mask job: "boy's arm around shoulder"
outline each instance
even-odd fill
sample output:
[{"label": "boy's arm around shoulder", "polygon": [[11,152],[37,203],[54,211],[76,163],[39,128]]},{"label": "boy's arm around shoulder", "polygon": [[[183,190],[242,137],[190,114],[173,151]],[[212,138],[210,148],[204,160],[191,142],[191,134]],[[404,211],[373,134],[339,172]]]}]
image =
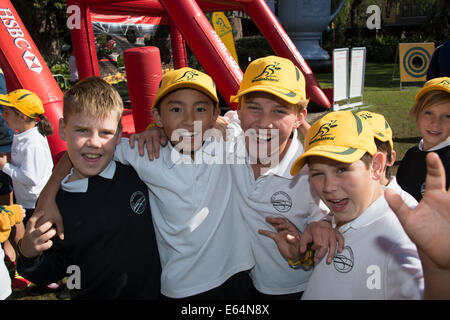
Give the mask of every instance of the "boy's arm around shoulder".
[{"label": "boy's arm around shoulder", "polygon": [[43,218],[39,220],[43,223],[49,221],[55,224],[58,235],[62,240],[64,237],[64,230],[62,218],[55,200],[62,181],[69,173],[72,167],[72,164],[67,153],[65,153],[60,159],[54,168],[52,174],[47,183],[41,192],[35,208],[36,213],[42,211]]}]

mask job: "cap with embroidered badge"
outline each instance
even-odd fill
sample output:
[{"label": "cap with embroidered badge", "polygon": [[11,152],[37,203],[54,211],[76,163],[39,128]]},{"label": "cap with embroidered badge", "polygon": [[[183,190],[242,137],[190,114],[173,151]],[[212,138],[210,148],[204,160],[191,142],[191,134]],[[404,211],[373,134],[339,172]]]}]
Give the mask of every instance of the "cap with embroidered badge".
[{"label": "cap with embroidered badge", "polygon": [[45,112],[42,102],[38,95],[28,90],[24,89],[19,89],[9,93],[5,95],[0,95],[0,104],[5,106],[12,107],[16,109],[27,116],[34,119],[41,115]]},{"label": "cap with embroidered badge", "polygon": [[425,94],[429,92],[430,91],[437,90],[444,91],[450,94],[450,77],[438,77],[440,78],[435,78],[430,80],[425,83],[421,90],[416,94],[415,99],[417,101]]},{"label": "cap with embroidered badge", "polygon": [[305,140],[305,151],[300,157],[296,159],[291,168],[291,175],[296,175],[304,165],[307,157],[314,156],[318,156],[327,158],[346,163],[353,163],[360,159],[367,152],[372,155],[377,152],[373,131],[369,123],[350,111],[336,111],[327,114],[315,122],[308,131]]},{"label": "cap with embroidered badge", "polygon": [[168,71],[167,73],[163,75],[160,85],[157,91],[155,99],[153,103],[152,108],[156,106],[163,97],[172,92],[178,89],[187,88],[195,89],[200,91],[212,99],[218,107],[218,101],[216,87],[214,82],[210,76],[198,70],[187,67],[182,68]]},{"label": "cap with embroidered badge", "polygon": [[254,60],[249,64],[245,72],[239,89],[236,95],[230,97],[230,102],[234,102],[242,96],[248,93],[258,91],[266,92],[272,94],[289,103],[293,104],[297,104],[302,100],[306,100],[305,79],[301,71],[288,59],[276,56],[268,56]]},{"label": "cap with embroidered badge", "polygon": [[381,114],[368,111],[361,111],[355,114],[359,115],[358,116],[366,120],[370,125],[374,133],[375,138],[382,142],[388,142],[392,150],[393,148],[393,134],[392,130],[390,126],[383,115]]}]

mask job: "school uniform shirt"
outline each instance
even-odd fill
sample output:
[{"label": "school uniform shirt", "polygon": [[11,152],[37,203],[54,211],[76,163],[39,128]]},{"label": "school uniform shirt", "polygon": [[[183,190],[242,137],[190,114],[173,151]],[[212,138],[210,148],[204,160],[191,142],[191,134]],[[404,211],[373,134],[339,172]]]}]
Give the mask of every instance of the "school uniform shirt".
[{"label": "school uniform shirt", "polygon": [[12,294],[11,279],[9,273],[9,272],[4,262],[5,256],[2,246],[1,242],[0,245],[0,300],[3,300]]},{"label": "school uniform shirt", "polygon": [[229,165],[224,164],[224,159],[217,160],[216,156],[223,155],[223,139],[220,143],[213,137],[206,139],[203,145],[195,154],[195,161],[188,155],[184,155],[175,150],[170,143],[160,149],[160,157],[150,162],[147,155],[140,157],[137,150],[130,147],[128,139],[123,139],[116,149],[115,159],[123,163],[133,166],[149,189],[150,201],[162,265],[161,286],[161,294],[171,298],[182,298],[202,293],[219,286],[236,273],[253,268],[254,261],[247,232],[241,214],[233,205],[234,188]]},{"label": "school uniform shirt", "polygon": [[426,155],[430,152],[434,152],[438,154],[444,166],[446,174],[446,189],[448,189],[450,185],[450,138],[444,141],[429,150],[423,150],[423,138],[418,145],[408,150],[401,161],[396,176],[398,183],[403,189],[414,197],[417,201],[421,200],[425,191],[426,169]]},{"label": "school uniform shirt", "polygon": [[[280,252],[274,240],[258,233],[259,228],[276,232],[275,228],[266,221],[266,217],[282,218],[287,219],[291,222],[302,232],[310,222],[327,218],[328,209],[312,191],[309,181],[307,165],[298,175],[292,176],[289,171],[294,161],[303,153],[303,146],[298,139],[296,130],[294,130],[290,145],[285,155],[278,164],[268,170],[255,180],[246,149],[242,129],[231,122],[229,129],[234,131],[237,138],[235,146],[235,158],[232,170],[237,190],[235,191],[236,201],[236,210],[241,210],[243,216],[248,227],[256,263],[250,274],[256,289],[264,294],[277,295],[295,293],[304,291],[311,273],[311,269],[294,269],[289,266],[287,261]],[[241,135],[237,136],[240,129]]]},{"label": "school uniform shirt", "polygon": [[415,198],[401,188],[396,179],[396,177],[390,177],[390,181],[386,187],[387,188],[391,189],[400,195],[402,199],[407,205],[407,206],[411,208],[415,208],[416,207],[418,203]]},{"label": "school uniform shirt", "polygon": [[36,284],[45,285],[67,277],[72,299],[146,299],[155,300],[160,297],[160,278],[161,270],[146,186],[138,177],[133,168],[112,161],[98,176],[68,182],[68,175],[63,181],[56,198],[64,223],[65,236],[63,241],[55,237],[51,248],[35,258],[29,259],[20,255],[18,261],[18,273]]},{"label": "school uniform shirt", "polygon": [[33,209],[41,191],[51,175],[53,167],[53,161],[47,139],[39,132],[37,126],[21,133],[14,135],[11,150],[11,162],[6,163],[2,171],[10,176],[12,180],[14,194],[16,199],[16,203],[20,204],[27,209]]},{"label": "school uniform shirt", "polygon": [[369,299],[421,299],[423,295],[424,284],[422,268],[416,247],[408,237],[394,213],[389,207],[383,195],[373,203],[357,218],[343,225],[338,229],[345,239],[345,246],[341,253],[336,252],[332,263],[327,265],[324,258],[315,266],[307,288],[302,297],[304,300],[327,299],[337,299],[341,300],[352,299],[362,300]]}]

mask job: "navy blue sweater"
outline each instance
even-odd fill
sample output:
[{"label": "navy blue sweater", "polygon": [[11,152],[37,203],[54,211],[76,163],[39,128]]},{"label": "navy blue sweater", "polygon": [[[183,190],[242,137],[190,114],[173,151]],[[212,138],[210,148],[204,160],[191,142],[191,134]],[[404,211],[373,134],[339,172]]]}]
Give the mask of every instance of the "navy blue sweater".
[{"label": "navy blue sweater", "polygon": [[160,295],[160,280],[161,268],[149,203],[147,187],[139,178],[133,168],[116,163],[116,170],[112,180],[97,176],[89,178],[88,189],[86,193],[67,192],[61,189],[58,194],[56,200],[63,218],[65,239],[62,241],[55,236],[53,247],[37,257],[29,260],[21,255],[18,260],[18,272],[25,278],[36,284],[49,284],[76,273],[67,273],[68,266],[74,265],[79,268],[81,288],[70,290],[72,299],[158,299]]}]

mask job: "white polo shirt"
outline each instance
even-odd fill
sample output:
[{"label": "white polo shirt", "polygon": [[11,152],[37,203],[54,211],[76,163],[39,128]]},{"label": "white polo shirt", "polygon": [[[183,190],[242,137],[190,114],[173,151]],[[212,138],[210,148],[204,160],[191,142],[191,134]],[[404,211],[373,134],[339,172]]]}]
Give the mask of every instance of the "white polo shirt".
[{"label": "white polo shirt", "polygon": [[[236,163],[247,163],[243,165],[232,165],[233,177],[236,187],[236,200],[237,210],[241,210],[248,227],[256,263],[250,274],[257,290],[265,294],[276,295],[295,293],[305,290],[312,270],[296,269],[290,268],[287,261],[281,254],[274,240],[258,233],[259,228],[276,232],[275,228],[265,221],[265,217],[279,217],[288,219],[302,232],[311,221],[320,220],[326,217],[329,210],[323,203],[319,208],[319,198],[311,193],[307,166],[297,176],[291,176],[290,169],[293,163],[303,152],[303,147],[298,139],[296,129],[294,134],[287,152],[280,162],[255,180],[248,158],[244,143],[236,143],[235,148]],[[239,122],[234,122],[230,126],[237,131]]]},{"label": "white polo shirt", "polygon": [[194,162],[189,156],[185,156],[174,150],[170,143],[160,149],[160,157],[150,162],[147,156],[140,157],[136,148],[132,150],[126,138],[116,147],[115,160],[133,166],[141,179],[149,187],[150,203],[162,265],[161,286],[161,293],[172,298],[182,298],[201,293],[219,286],[234,274],[252,268],[254,262],[247,231],[240,212],[235,210],[232,193],[234,193],[230,165],[219,164],[213,159],[217,152],[223,153],[223,141],[219,144],[213,137],[204,142],[203,147],[196,152],[195,159],[202,159]]},{"label": "white polo shirt", "polygon": [[384,197],[380,196],[372,205],[356,219],[338,228],[345,240],[345,246],[342,253],[336,253],[333,262],[327,265],[323,259],[315,266],[307,288],[302,297],[304,300],[323,299],[422,299],[424,286],[422,267],[416,247],[407,236],[396,216],[390,209]]}]

